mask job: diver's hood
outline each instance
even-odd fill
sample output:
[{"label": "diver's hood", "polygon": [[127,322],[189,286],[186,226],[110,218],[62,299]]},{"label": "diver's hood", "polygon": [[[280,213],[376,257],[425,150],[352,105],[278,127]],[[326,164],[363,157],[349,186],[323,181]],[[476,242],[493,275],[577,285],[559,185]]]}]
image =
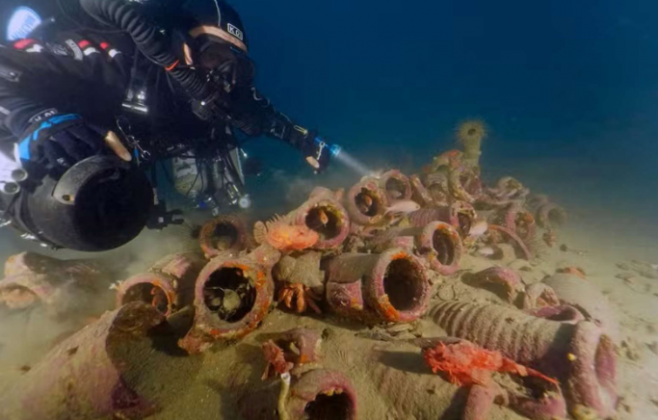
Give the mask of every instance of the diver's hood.
[{"label": "diver's hood", "polygon": [[224,0],[187,0],[182,2],[182,16],[178,17],[181,23],[186,20],[185,24],[188,30],[198,26],[204,25],[213,26],[218,28],[231,37],[248,47],[248,41],[245,28],[241,19],[237,11]]},{"label": "diver's hood", "polygon": [[145,226],[154,201],[153,190],[145,174],[136,167],[113,156],[93,156],[78,163],[71,168],[58,180],[47,175],[33,193],[22,193],[17,203],[16,213],[20,227],[47,245],[81,251],[105,251],[124,245],[136,237]]}]

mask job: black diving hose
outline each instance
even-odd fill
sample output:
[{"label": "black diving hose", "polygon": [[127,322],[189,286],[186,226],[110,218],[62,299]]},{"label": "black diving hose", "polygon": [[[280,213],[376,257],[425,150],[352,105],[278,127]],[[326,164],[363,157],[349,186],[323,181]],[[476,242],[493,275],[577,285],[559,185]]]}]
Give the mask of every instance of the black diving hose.
[{"label": "black diving hose", "polygon": [[207,99],[210,95],[206,80],[194,70],[179,65],[179,59],[171,50],[171,44],[160,28],[149,22],[136,5],[126,0],[80,0],[81,7],[90,15],[101,22],[118,28],[125,31],[133,40],[140,51],[148,58],[158,65],[166,69],[171,76],[185,89],[192,98],[202,101]]}]

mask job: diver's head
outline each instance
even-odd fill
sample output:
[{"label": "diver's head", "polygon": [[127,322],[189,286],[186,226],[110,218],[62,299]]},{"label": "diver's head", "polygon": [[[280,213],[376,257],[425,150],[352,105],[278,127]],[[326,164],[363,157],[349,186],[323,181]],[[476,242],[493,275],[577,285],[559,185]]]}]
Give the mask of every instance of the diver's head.
[{"label": "diver's head", "polygon": [[185,16],[180,19],[184,23],[181,29],[185,31],[183,48],[186,64],[220,75],[233,86],[248,86],[253,82],[255,67],[248,55],[248,46],[246,34],[241,20],[238,14],[232,7],[222,0],[188,0],[182,6],[182,11]]}]

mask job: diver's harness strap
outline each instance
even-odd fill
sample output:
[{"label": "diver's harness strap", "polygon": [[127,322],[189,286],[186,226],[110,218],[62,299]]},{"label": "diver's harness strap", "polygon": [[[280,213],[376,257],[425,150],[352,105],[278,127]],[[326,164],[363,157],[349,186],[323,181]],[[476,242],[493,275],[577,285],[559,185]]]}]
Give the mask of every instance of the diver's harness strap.
[{"label": "diver's harness strap", "polygon": [[134,151],[133,154],[137,161],[138,165],[140,165],[144,162],[149,162],[152,158],[152,153],[143,147],[140,140],[136,136],[132,134],[132,126],[129,118],[124,115],[121,115],[116,118],[116,125],[123,137],[126,141],[130,149]]}]

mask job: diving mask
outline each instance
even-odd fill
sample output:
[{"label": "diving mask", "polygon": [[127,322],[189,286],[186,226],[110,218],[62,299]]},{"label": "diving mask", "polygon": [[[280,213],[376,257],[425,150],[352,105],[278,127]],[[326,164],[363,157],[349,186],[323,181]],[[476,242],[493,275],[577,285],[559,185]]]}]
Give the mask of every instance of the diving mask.
[{"label": "diving mask", "polygon": [[192,56],[194,65],[209,72],[212,77],[216,79],[219,78],[231,90],[236,87],[240,87],[251,86],[255,76],[255,64],[245,51],[218,38],[211,36],[202,36],[194,40],[194,44]]}]

